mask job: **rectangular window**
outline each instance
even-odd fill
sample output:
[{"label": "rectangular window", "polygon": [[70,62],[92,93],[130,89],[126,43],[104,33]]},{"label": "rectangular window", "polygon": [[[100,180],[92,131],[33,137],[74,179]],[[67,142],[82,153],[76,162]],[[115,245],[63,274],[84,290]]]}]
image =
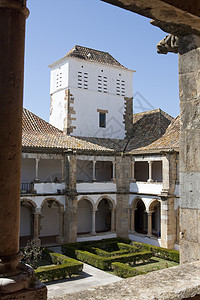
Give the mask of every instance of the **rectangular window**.
[{"label": "rectangular window", "polygon": [[104,128],[106,128],[106,113],[100,112],[99,113],[99,127]]}]

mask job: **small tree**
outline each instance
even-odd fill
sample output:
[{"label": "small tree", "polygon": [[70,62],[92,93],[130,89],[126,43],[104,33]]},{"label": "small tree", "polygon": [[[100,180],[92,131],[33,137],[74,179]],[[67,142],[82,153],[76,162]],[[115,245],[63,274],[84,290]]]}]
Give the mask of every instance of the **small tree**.
[{"label": "small tree", "polygon": [[25,247],[22,251],[24,255],[24,257],[22,261],[28,264],[34,268],[34,269],[37,268],[39,260],[42,258],[43,251],[40,247],[35,245],[34,241],[29,241]]}]

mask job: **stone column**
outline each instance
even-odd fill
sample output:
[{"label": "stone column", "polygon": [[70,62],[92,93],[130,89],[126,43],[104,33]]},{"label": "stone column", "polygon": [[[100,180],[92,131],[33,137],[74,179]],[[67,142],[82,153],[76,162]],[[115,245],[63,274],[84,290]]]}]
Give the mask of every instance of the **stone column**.
[{"label": "stone column", "polygon": [[21,153],[21,131],[23,92],[24,55],[25,25],[25,20],[28,15],[28,11],[26,7],[25,1],[4,1],[0,0],[0,39],[1,43],[0,50],[0,59],[1,57],[0,72],[0,135],[1,140],[0,147],[0,200],[0,262],[0,274],[8,271],[5,263],[5,270],[2,258],[14,261],[10,271],[15,270],[22,256],[19,253],[19,225],[20,203],[20,175]]},{"label": "stone column", "polygon": [[131,233],[135,233],[135,213],[136,209],[134,208],[132,208],[131,211]]},{"label": "stone column", "polygon": [[116,179],[116,174],[115,176],[116,171],[115,173],[116,169],[116,162],[113,162],[113,169],[112,180],[115,181]]},{"label": "stone column", "polygon": [[117,236],[128,238],[129,236],[129,225],[130,223],[128,219],[129,207],[130,190],[131,174],[131,157],[129,156],[116,156],[116,175],[117,197],[116,218],[116,230]]},{"label": "stone column", "polygon": [[161,200],[162,198],[161,205],[161,247],[172,249],[174,249],[174,245],[176,241],[176,229],[177,231],[176,224],[176,216],[174,206],[174,198],[172,197],[163,197],[162,195]]},{"label": "stone column", "polygon": [[96,162],[94,159],[93,164],[93,181],[96,181]]},{"label": "stone column", "polygon": [[76,175],[77,163],[76,154],[72,152],[67,152],[65,156],[65,203],[64,224],[64,242],[68,243],[72,242],[76,242],[77,238],[77,201],[76,180]]},{"label": "stone column", "polygon": [[36,209],[36,212],[34,214],[34,228],[33,239],[36,246],[40,246],[41,244],[41,240],[39,239],[40,229],[41,212],[40,210],[37,211]]},{"label": "stone column", "polygon": [[149,211],[147,212],[148,218],[148,231],[147,236],[150,237],[152,236],[152,215],[153,211]]},{"label": "stone column", "polygon": [[61,207],[59,209],[59,236],[57,238],[57,243],[61,244],[62,243],[64,242],[64,209],[65,208]]},{"label": "stone column", "polygon": [[19,263],[22,256],[19,250],[20,186],[21,151],[22,127],[23,88],[24,62],[25,21],[28,14],[25,0],[0,0],[0,39],[1,43],[0,50],[0,56],[1,60],[0,69],[0,138],[0,191],[0,266],[0,278],[1,276],[0,288],[1,300],[8,299],[27,299],[31,300],[36,299],[46,299],[46,288],[37,283],[33,270],[29,267]]},{"label": "stone column", "polygon": [[152,175],[152,169],[153,161],[148,161],[149,167],[149,177],[148,182],[153,182]]},{"label": "stone column", "polygon": [[96,228],[95,230],[96,224],[96,211],[94,208],[92,211],[92,226],[91,235],[96,235]]},{"label": "stone column", "polygon": [[199,199],[200,191],[200,128],[200,37],[192,35],[179,37],[179,91],[181,115],[180,140],[180,201],[180,229],[181,233],[180,244],[180,261],[183,263],[200,260],[200,236],[199,232],[200,214],[200,203]]},{"label": "stone column", "polygon": [[61,159],[61,181],[64,182],[65,180],[65,179],[64,176],[65,178],[64,171],[64,159]]},{"label": "stone column", "polygon": [[39,160],[41,159],[36,158],[35,161],[35,180],[36,182],[39,181]]},{"label": "stone column", "polygon": [[135,175],[135,161],[132,161],[131,164],[131,180],[132,182],[136,182]]},{"label": "stone column", "polygon": [[115,208],[112,208],[111,211],[111,232],[115,232]]}]

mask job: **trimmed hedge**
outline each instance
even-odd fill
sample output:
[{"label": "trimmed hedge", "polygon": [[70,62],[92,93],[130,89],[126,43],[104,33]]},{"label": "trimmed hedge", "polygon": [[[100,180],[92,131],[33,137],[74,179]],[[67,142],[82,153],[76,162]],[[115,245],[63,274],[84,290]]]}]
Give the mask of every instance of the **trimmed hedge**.
[{"label": "trimmed hedge", "polygon": [[62,251],[64,254],[73,258],[76,258],[76,254],[75,251],[78,250],[85,250],[93,252],[92,247],[95,248],[100,248],[100,249],[108,252],[119,251],[119,249],[117,243],[121,243],[130,244],[131,242],[131,240],[118,237],[120,238],[101,239],[103,240],[93,241],[89,241],[73,243],[65,244],[61,246]]},{"label": "trimmed hedge", "polygon": [[129,253],[133,253],[142,251],[146,250],[143,246],[143,249],[141,249],[141,247],[137,245],[130,245],[122,243],[118,243],[118,246],[121,251],[128,251]]},{"label": "trimmed hedge", "polygon": [[117,256],[125,254],[127,254],[130,252],[126,250],[121,250],[110,252],[108,252],[99,248],[91,247],[89,252],[91,252],[100,256],[105,257]]},{"label": "trimmed hedge", "polygon": [[115,262],[111,264],[112,269],[115,275],[116,275],[123,278],[127,278],[132,277],[143,274],[143,273],[139,271],[134,268],[122,263],[118,262]]},{"label": "trimmed hedge", "polygon": [[133,242],[133,246],[140,247],[140,249],[144,250],[144,249],[148,251],[152,251],[153,255],[164,259],[173,261],[179,263],[179,252],[175,250],[172,250],[160,247],[150,245],[137,242]]},{"label": "trimmed hedge", "polygon": [[131,253],[118,256],[107,257],[103,257],[99,255],[96,255],[87,251],[76,250],[76,254],[77,258],[78,259],[91,265],[100,269],[104,270],[108,270],[111,268],[111,264],[114,262],[119,262],[124,263],[131,262],[136,263],[136,261],[144,260],[142,261],[149,260],[152,256],[152,252],[149,251],[137,253]]},{"label": "trimmed hedge", "polygon": [[52,281],[56,279],[62,279],[67,277],[71,277],[73,275],[77,275],[81,272],[83,268],[83,264],[80,262],[71,258],[67,258],[67,257],[61,254],[50,252],[49,251],[50,258],[51,256],[52,262],[56,265],[49,265],[40,267],[35,270],[36,276],[42,281]]}]

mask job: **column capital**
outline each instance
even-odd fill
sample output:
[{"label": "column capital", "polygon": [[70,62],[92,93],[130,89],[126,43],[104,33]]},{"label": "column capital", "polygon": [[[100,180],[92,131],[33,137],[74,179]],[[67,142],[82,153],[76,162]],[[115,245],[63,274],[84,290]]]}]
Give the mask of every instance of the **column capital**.
[{"label": "column capital", "polygon": [[145,212],[149,215],[153,215],[151,214],[155,211],[147,211]]},{"label": "column capital", "polygon": [[35,208],[35,210],[34,215],[39,214],[41,214],[41,208]]},{"label": "column capital", "polygon": [[29,11],[27,7],[26,6],[26,0],[0,0],[0,8],[7,8],[16,10],[23,14],[26,18],[29,16]]}]

